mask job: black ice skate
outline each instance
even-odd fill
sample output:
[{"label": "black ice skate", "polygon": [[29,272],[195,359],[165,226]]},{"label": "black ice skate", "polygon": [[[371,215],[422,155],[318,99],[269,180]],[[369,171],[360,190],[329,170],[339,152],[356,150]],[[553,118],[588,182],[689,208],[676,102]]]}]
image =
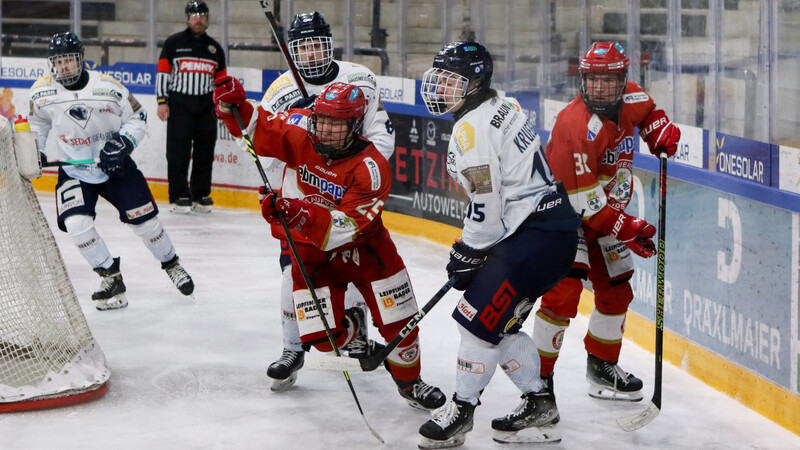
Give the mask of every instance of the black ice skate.
[{"label": "black ice skate", "polygon": [[125,295],[126,290],[120,270],[120,257],[113,258],[113,264],[107,269],[101,267],[92,269],[102,277],[100,289],[92,294],[92,299],[95,303],[96,309],[102,311],[114,309],[120,309],[129,305]]},{"label": "black ice skate", "polygon": [[554,395],[550,391],[546,385],[541,391],[528,393],[521,396],[522,401],[512,414],[492,420],[492,427],[495,431],[493,439],[500,443],[557,443],[561,441],[561,436],[555,426],[559,419],[559,415]]},{"label": "black ice skate", "polygon": [[350,343],[341,348],[342,351],[346,351],[348,356],[351,358],[361,358],[365,357],[371,344],[367,336],[367,326],[365,313],[363,309],[359,307],[354,307],[346,310],[345,312],[347,316],[356,326],[356,335]]},{"label": "black ice skate", "polygon": [[277,392],[285,390],[289,388],[295,384],[297,377],[297,371],[303,367],[305,358],[305,351],[296,351],[284,349],[280,358],[268,366],[267,372],[267,376],[273,379],[271,390]]},{"label": "black ice skate", "polygon": [[422,425],[419,430],[420,438],[418,446],[422,449],[435,448],[448,448],[462,445],[465,441],[466,433],[472,430],[475,406],[467,402],[459,401],[454,394],[453,400],[446,405],[435,412],[433,418]]},{"label": "black ice skate", "polygon": [[602,360],[588,353],[586,378],[590,384],[589,395],[594,398],[609,400],[630,401],[640,401],[643,397],[642,391],[643,385],[642,380],[623,370],[615,363]]},{"label": "black ice skate", "polygon": [[182,294],[188,296],[192,294],[194,290],[194,284],[192,279],[182,266],[180,265],[178,256],[176,255],[169,261],[161,263],[161,268],[166,271],[171,280]]},{"label": "black ice skate", "polygon": [[439,408],[446,403],[446,397],[439,388],[426,384],[420,377],[413,381],[402,381],[393,377],[400,394],[408,403],[411,406],[418,409],[431,410]]},{"label": "black ice skate", "polygon": [[209,197],[205,196],[194,202],[192,202],[191,211],[199,213],[210,213],[212,209],[212,205],[214,204],[213,200]]},{"label": "black ice skate", "polygon": [[192,203],[191,199],[187,198],[179,198],[171,203],[171,207],[170,212],[180,214],[189,214],[192,208]]}]

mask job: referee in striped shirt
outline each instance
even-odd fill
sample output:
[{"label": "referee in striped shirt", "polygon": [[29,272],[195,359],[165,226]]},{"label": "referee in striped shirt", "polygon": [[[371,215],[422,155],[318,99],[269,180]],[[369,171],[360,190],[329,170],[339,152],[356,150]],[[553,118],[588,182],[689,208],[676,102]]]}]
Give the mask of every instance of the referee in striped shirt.
[{"label": "referee in striped shirt", "polygon": [[[215,86],[215,78],[226,75],[226,64],[223,50],[219,43],[207,34],[209,9],[203,0],[190,0],[185,7],[188,28],[171,36],[166,41],[158,61],[156,84],[158,107],[157,114],[162,121],[167,121],[167,148],[166,152],[168,168],[169,198],[173,212],[188,214],[191,210],[210,213],[213,202],[210,197],[214,151],[217,135],[217,121],[212,97]],[[189,181],[190,159],[192,163],[192,173]]]}]

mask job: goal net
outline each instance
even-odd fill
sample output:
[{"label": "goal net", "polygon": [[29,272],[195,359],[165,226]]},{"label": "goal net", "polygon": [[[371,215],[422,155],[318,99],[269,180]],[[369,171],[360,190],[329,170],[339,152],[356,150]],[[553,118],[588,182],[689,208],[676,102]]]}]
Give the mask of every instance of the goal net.
[{"label": "goal net", "polygon": [[110,373],[106,366],[105,356],[92,336],[80,306],[53,235],[48,225],[30,182],[19,175],[14,150],[11,126],[8,120],[0,117],[0,412],[9,412],[57,407],[83,402],[102,396],[106,391]]}]

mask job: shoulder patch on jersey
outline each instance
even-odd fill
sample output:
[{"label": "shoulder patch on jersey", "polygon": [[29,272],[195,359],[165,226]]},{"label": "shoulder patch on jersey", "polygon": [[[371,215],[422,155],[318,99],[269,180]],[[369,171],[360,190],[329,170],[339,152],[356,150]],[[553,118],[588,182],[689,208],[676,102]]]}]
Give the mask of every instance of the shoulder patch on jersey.
[{"label": "shoulder patch on jersey", "polygon": [[129,94],[128,98],[128,102],[129,102],[134,112],[138,112],[142,107],[141,105],[135,97],[131,94]]},{"label": "shoulder patch on jersey", "polygon": [[602,121],[597,114],[593,114],[588,124],[587,128],[588,128],[586,140],[590,141],[594,141],[598,134],[602,128]]},{"label": "shoulder patch on jersey", "polygon": [[107,75],[102,73],[100,73],[100,78],[101,80],[110,82],[121,88],[125,88],[124,87],[117,79],[112,76]]},{"label": "shoulder patch on jersey", "polygon": [[371,190],[375,191],[379,190],[381,186],[381,176],[379,167],[377,163],[374,159],[370,157],[366,157],[363,161],[366,166],[371,178]]},{"label": "shoulder patch on jersey", "polygon": [[468,167],[461,172],[464,177],[470,182],[470,192],[474,192],[477,194],[491,193],[492,191],[491,171],[489,165],[479,165],[481,166]]},{"label": "shoulder patch on jersey", "polygon": [[307,117],[301,114],[292,114],[284,121],[288,124],[294,125],[299,127],[306,128],[307,122]]},{"label": "shoulder patch on jersey", "polygon": [[292,85],[292,81],[290,80],[288,76],[280,76],[271,84],[265,93],[263,97],[264,100],[267,100],[273,95],[280,89],[286,86]]},{"label": "shoulder patch on jersey", "polygon": [[41,86],[52,85],[53,81],[53,78],[50,74],[49,76],[45,76],[38,79],[35,82],[32,86],[31,89],[33,89],[39,86]]},{"label": "shoulder patch on jersey", "polygon": [[464,122],[459,124],[455,131],[455,135],[456,141],[462,153],[465,153],[475,147],[475,129],[469,122]]},{"label": "shoulder patch on jersey", "polygon": [[644,102],[650,99],[649,95],[644,92],[637,92],[623,95],[623,103],[633,103]]}]

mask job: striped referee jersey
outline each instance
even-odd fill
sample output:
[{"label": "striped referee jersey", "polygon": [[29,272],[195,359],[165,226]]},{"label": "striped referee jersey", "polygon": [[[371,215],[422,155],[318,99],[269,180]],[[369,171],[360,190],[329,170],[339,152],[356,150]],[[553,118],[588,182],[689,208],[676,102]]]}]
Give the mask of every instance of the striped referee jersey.
[{"label": "striped referee jersey", "polygon": [[215,88],[215,78],[226,75],[226,67],[223,49],[218,42],[205,33],[198,37],[188,28],[182,32],[176,33],[167,39],[160,55],[157,66],[156,89],[157,100],[159,104],[166,103],[170,94],[175,93],[187,95],[203,95],[211,93]]}]

